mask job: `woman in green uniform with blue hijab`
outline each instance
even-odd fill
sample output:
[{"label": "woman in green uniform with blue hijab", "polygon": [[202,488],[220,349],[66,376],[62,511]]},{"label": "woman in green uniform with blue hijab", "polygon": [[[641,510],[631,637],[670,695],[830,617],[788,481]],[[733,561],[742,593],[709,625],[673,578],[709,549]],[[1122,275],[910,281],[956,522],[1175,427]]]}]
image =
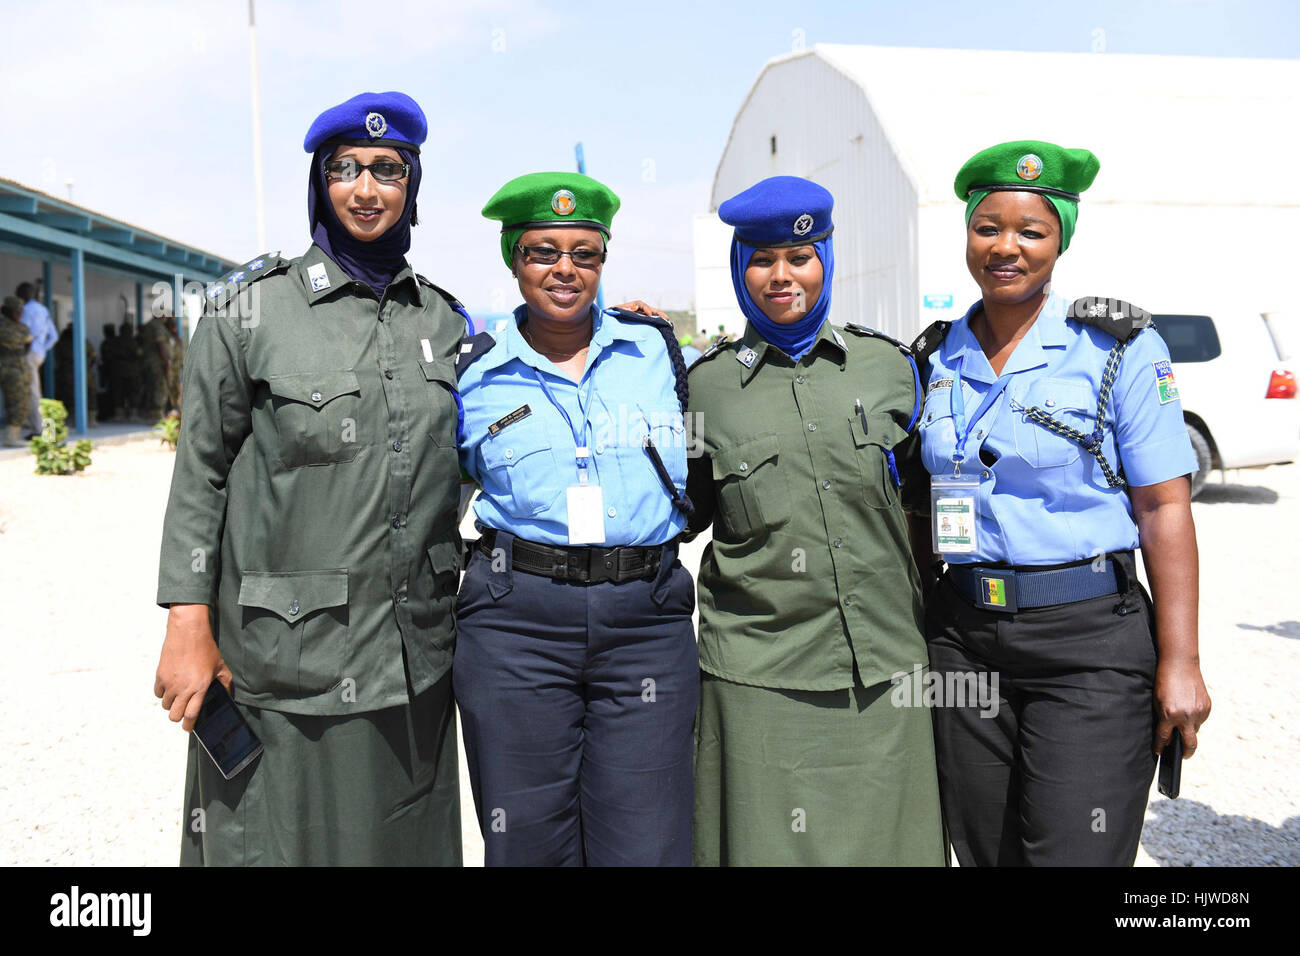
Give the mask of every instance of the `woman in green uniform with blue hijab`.
[{"label": "woman in green uniform with blue hijab", "polygon": [[926,663],[919,587],[899,498],[898,468],[920,408],[919,382],[906,348],[878,333],[849,323],[841,333],[829,323],[834,267],[830,192],[809,180],[785,176],[765,180],[720,205],[719,217],[735,227],[731,259],[733,286],[748,323],[741,340],[710,349],[690,370],[690,409],[698,421],[699,456],[691,460],[689,494],[697,509],[690,530],[714,529],[699,572],[701,696],[696,753],[695,860],[696,865],[942,865],[946,862],[930,716],[922,706],[896,706],[892,680]]},{"label": "woman in green uniform with blue hijab", "polygon": [[190,736],[181,862],[212,865],[460,865],[461,851],[456,735],[450,673],[459,551],[457,420],[453,362],[468,321],[454,299],[414,272],[406,261],[420,180],[419,149],[428,128],[420,106],[402,93],[363,93],[319,115],[306,136],[311,246],[296,260],[264,253],[208,288],[208,308],[186,353],[183,419],[163,533],[157,602],[170,610],[154,690],[172,719],[190,731],[212,680],[223,683],[265,750],[229,780]]}]

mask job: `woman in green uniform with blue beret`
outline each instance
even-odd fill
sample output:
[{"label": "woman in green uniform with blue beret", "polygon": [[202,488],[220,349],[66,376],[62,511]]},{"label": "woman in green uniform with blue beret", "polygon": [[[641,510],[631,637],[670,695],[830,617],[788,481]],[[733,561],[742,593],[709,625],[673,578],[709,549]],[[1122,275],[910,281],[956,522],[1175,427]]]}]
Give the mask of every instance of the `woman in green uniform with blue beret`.
[{"label": "woman in green uniform with blue beret", "polygon": [[[961,865],[1131,865],[1136,855],[1156,758],[1177,730],[1190,755],[1210,707],[1197,652],[1197,549],[1186,477],[1196,469],[1167,348],[1143,310],[1117,300],[1093,297],[1071,300],[1052,290],[1053,269],[1074,235],[1080,193],[1090,186],[1101,165],[1091,152],[1040,141],[1015,141],[981,150],[959,170],[954,189],[966,205],[966,261],[982,295],[958,322],[932,325],[913,345],[928,389],[921,427],[923,464],[932,481],[910,481],[909,508],[919,515],[916,535],[948,563],[927,604],[926,631],[932,667],[945,688],[970,684],[990,690],[992,708],[946,699],[934,712],[945,817]],[[1138,584],[1134,552],[1140,546],[1153,597]]]},{"label": "woman in green uniform with blue beret", "polygon": [[831,194],[815,183],[795,177],[773,177],[720,204],[719,217],[735,227],[731,258],[733,285],[748,324],[741,340],[711,349],[690,370],[690,401],[701,455],[691,460],[689,493],[698,508],[690,530],[714,529],[699,571],[701,695],[696,754],[695,861],[696,865],[942,865],[946,862],[930,716],[922,706],[896,706],[893,680],[926,663],[919,587],[899,498],[898,468],[920,408],[919,382],[906,348],[886,337],[850,323],[840,332],[829,323],[833,269]]},{"label": "woman in green uniform with blue beret", "polygon": [[186,354],[183,419],[163,533],[157,602],[170,611],[154,690],[172,719],[190,731],[212,679],[225,685],[265,749],[255,762],[228,780],[190,737],[181,862],[195,864],[460,865],[461,845],[456,737],[450,674],[455,593],[459,568],[457,426],[453,363],[468,322],[456,300],[413,272],[405,260],[420,181],[419,147],[428,129],[420,107],[403,93],[364,93],[321,114],[307,133],[309,214],[313,243],[301,258],[261,255],[208,288],[208,306]]}]

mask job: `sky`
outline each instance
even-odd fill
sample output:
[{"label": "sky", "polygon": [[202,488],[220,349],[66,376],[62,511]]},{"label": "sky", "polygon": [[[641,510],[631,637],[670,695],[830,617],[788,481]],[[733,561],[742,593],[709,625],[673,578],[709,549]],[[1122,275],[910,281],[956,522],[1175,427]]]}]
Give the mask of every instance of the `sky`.
[{"label": "sky", "polygon": [[1300,4],[1292,0],[1107,0],[1101,2],[905,0],[842,2],[556,2],[501,0],[474,2],[255,0],[268,249],[257,248],[247,0],[102,0],[0,0],[0,175],[231,259],[245,261],[267,250],[298,256],[308,247],[305,133],[317,114],[361,91],[401,90],[416,98],[429,118],[430,135],[422,150],[420,218],[408,257],[415,269],[458,296],[476,313],[509,311],[520,299],[498,250],[498,225],[480,217],[483,204],[506,180],[530,171],[574,169],[574,144],[583,142],[588,172],[621,195],[604,280],[607,303],[638,297],[670,309],[692,305],[692,216],[709,210],[712,179],[737,111],[768,59],[821,42],[976,49],[1300,59]]}]

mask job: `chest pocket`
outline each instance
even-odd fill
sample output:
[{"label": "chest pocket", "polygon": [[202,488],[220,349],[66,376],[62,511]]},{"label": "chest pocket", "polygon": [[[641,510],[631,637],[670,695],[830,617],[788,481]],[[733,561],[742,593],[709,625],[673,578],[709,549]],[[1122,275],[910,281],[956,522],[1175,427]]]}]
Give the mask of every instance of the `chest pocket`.
[{"label": "chest pocket", "polygon": [[943,474],[952,471],[951,458],[956,446],[955,428],[951,402],[951,386],[931,390],[927,396],[918,427],[921,434],[923,463],[930,474]]},{"label": "chest pocket", "polygon": [[719,514],[730,537],[743,540],[765,534],[785,524],[791,516],[791,504],[787,481],[778,469],[779,443],[775,436],[764,436],[713,453],[712,460]]},{"label": "chest pocket", "polygon": [[568,469],[557,468],[557,460],[545,428],[532,417],[503,429],[494,437],[487,438],[480,446],[484,469],[483,493],[490,495],[502,510],[518,517],[536,516],[552,506],[566,487],[576,482],[576,463],[570,460]]},{"label": "chest pocket", "polygon": [[897,502],[899,484],[893,458],[893,448],[907,434],[887,413],[868,414],[865,430],[861,416],[851,416],[849,423],[861,479],[863,501],[871,508],[889,508]]},{"label": "chest pocket", "polygon": [[357,433],[360,404],[360,390],[356,373],[350,369],[274,375],[267,382],[271,392],[281,460],[287,468],[347,462],[355,458],[362,443]]},{"label": "chest pocket", "polygon": [[[1096,397],[1085,383],[1056,379],[1043,379],[1030,382],[1016,401],[1027,408],[1035,406],[1061,424],[1086,434],[1092,432],[1095,422]],[[1057,467],[1070,464],[1079,459],[1082,449],[1077,443],[1045,425],[1029,420],[1021,409],[1014,412],[1013,428],[1017,455],[1034,468]]]},{"label": "chest pocket", "polygon": [[420,365],[427,387],[429,416],[428,435],[435,444],[442,447],[455,447],[457,443],[458,421],[458,403],[455,393],[456,389],[454,367],[450,361],[427,361],[420,359]]},{"label": "chest pocket", "polygon": [[637,413],[624,432],[613,429],[618,438],[616,445],[620,461],[620,469],[623,476],[644,476],[658,489],[662,484],[644,441],[649,436],[677,490],[683,489],[686,481],[686,446],[682,414],[679,407],[638,407]]}]

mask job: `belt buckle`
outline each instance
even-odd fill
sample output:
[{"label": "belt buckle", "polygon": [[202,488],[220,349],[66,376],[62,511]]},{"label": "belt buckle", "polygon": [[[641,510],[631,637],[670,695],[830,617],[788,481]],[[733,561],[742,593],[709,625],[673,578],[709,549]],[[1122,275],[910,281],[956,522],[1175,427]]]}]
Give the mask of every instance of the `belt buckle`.
[{"label": "belt buckle", "polygon": [[618,547],[607,549],[594,547],[590,549],[589,581],[593,582],[610,581],[618,582],[620,572]]},{"label": "belt buckle", "polygon": [[1004,572],[982,568],[977,568],[974,573],[979,593],[977,598],[979,606],[985,610],[1004,613],[1016,613],[1019,609],[1017,595],[1015,572]]}]

